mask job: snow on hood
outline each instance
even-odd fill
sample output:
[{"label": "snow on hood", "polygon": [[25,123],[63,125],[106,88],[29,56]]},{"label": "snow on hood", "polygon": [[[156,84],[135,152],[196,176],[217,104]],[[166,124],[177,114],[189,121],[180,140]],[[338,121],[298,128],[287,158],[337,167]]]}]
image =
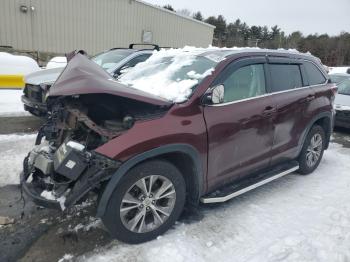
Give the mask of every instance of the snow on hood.
[{"label": "snow on hood", "polygon": [[46,68],[48,69],[60,67],[65,67],[67,63],[67,58],[65,57],[54,57],[47,63]]},{"label": "snow on hood", "polygon": [[9,75],[23,75],[31,73],[40,70],[40,68],[35,60],[29,57],[25,56],[14,55],[4,52],[0,52],[0,74]]},{"label": "snow on hood", "polygon": [[54,83],[63,70],[65,68],[63,67],[59,67],[61,68],[57,68],[45,69],[29,74],[25,76],[25,83],[31,84],[34,85],[46,84],[50,84]]},{"label": "snow on hood", "polygon": [[[182,79],[173,79],[174,75],[182,69],[191,66],[194,62],[196,57],[201,54],[211,50],[211,49],[215,50],[218,48],[203,48],[185,47],[181,49],[173,49],[154,51],[151,57],[144,62],[138,64],[132,69],[118,79],[118,81],[131,87],[166,99],[175,102],[182,102],[188,99],[192,92],[192,87],[199,83],[202,79],[211,74],[214,69],[213,67],[209,68],[204,72],[200,74],[190,69],[187,73],[188,78]],[[171,59],[171,63],[163,69],[151,74],[148,73],[143,75],[142,72],[150,72],[159,65],[163,63],[166,58]],[[215,58],[207,57],[216,63]]]}]

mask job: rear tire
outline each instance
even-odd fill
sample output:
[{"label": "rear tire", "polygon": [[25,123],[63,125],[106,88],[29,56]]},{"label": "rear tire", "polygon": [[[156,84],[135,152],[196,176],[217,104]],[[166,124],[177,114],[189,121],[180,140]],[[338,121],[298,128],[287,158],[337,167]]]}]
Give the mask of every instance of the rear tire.
[{"label": "rear tire", "polygon": [[318,166],[322,158],[324,151],[326,141],[324,129],[318,125],[314,125],[309,132],[305,140],[300,154],[298,158],[299,166],[298,174],[306,175],[312,173]]},{"label": "rear tire", "polygon": [[140,164],[128,171],[117,186],[111,196],[107,205],[105,213],[102,220],[112,237],[124,242],[134,244],[145,242],[153,239],[167,231],[176,221],[182,212],[184,206],[186,194],[186,189],[185,182],[182,175],[176,167],[168,161],[160,160],[151,160]]}]

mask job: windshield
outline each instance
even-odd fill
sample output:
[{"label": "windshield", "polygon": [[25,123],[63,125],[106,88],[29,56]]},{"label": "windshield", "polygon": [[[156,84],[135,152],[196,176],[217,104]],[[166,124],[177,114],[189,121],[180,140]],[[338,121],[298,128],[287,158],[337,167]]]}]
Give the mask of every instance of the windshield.
[{"label": "windshield", "polygon": [[133,51],[126,49],[117,49],[115,50],[111,50],[97,55],[90,60],[94,61],[96,63],[108,72],[111,73],[118,63],[128,56],[133,53]]},{"label": "windshield", "polygon": [[189,52],[184,52],[177,50],[172,50],[171,55],[167,51],[154,53],[147,61],[139,64],[128,72],[120,77],[118,81],[131,87],[137,89],[150,93],[175,102],[183,102],[192,94],[194,89],[202,79],[213,71],[218,62],[203,56]]},{"label": "windshield", "polygon": [[342,82],[338,85],[338,93],[341,94],[346,95],[350,95],[350,79],[348,79]]},{"label": "windshield", "polygon": [[333,83],[339,83],[349,78],[350,78],[350,74],[349,76],[343,75],[329,75],[330,78]]}]

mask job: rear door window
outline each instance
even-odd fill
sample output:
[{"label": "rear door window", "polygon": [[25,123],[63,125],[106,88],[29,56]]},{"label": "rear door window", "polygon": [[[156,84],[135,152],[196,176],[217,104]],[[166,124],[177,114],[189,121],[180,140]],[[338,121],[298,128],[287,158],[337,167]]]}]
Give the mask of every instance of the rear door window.
[{"label": "rear door window", "polygon": [[271,64],[269,65],[271,76],[271,81],[272,87],[271,85],[272,92],[276,92],[288,90],[298,88],[303,86],[302,78],[300,68],[301,67],[297,64]]},{"label": "rear door window", "polygon": [[309,82],[309,85],[317,85],[324,84],[326,81],[326,79],[317,66],[310,62],[305,61],[304,63],[305,71],[306,71]]}]

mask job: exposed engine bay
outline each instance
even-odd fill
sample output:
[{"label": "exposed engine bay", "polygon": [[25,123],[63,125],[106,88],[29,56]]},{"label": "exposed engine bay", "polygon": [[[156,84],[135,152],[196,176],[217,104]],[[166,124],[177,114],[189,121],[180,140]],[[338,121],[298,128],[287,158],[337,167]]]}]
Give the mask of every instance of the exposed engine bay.
[{"label": "exposed engine bay", "polygon": [[64,209],[73,205],[90,191],[99,189],[105,181],[109,180],[112,175],[122,163],[117,160],[108,158],[94,151],[98,147],[121,135],[133,126],[136,121],[145,120],[162,116],[168,108],[123,97],[106,94],[84,94],[71,96],[49,97],[48,102],[48,115],[45,124],[40,128],[36,141],[36,145],[24,160],[24,166],[21,178],[21,183],[25,191],[40,205]]}]

